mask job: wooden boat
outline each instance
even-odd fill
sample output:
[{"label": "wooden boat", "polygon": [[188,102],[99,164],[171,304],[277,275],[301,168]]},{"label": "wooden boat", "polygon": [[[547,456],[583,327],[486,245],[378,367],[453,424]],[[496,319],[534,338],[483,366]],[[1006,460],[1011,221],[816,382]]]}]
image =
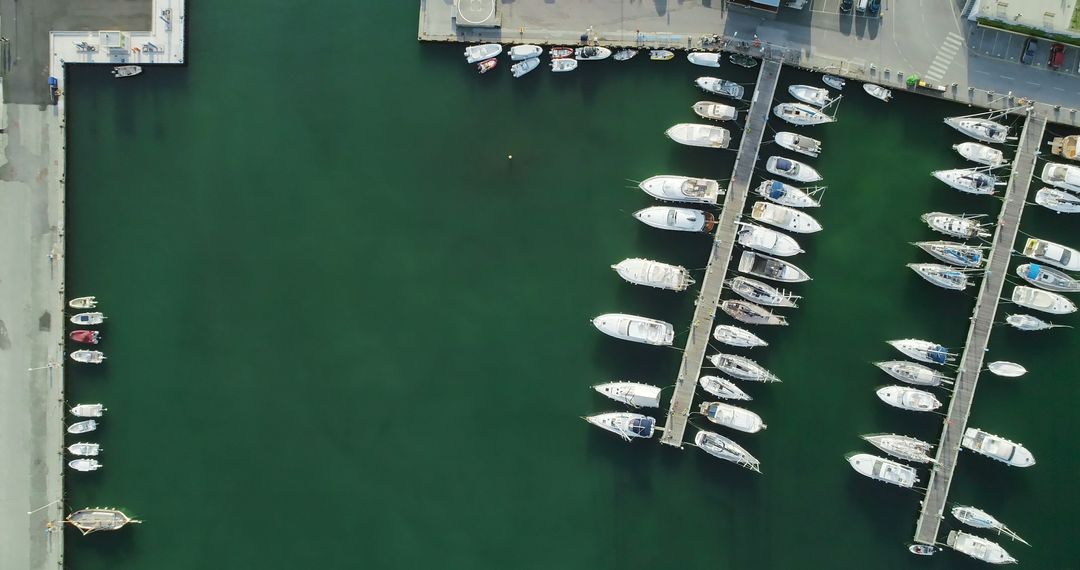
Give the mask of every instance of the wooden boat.
[{"label": "wooden boat", "polygon": [[97,304],[95,296],[85,296],[83,297],[74,298],[68,301],[69,307],[77,309],[90,309],[96,307]]},{"label": "wooden boat", "polygon": [[1023,376],[1027,372],[1026,368],[1019,364],[1006,361],[996,361],[988,364],[988,369],[997,376],[1012,378]]},{"label": "wooden boat", "polygon": [[744,54],[739,53],[729,54],[729,61],[734,64],[746,68],[752,68],[758,65],[758,61],[754,58]]},{"label": "wooden boat", "polygon": [[666,50],[649,50],[649,56],[650,60],[655,61],[667,61],[673,59],[675,55],[672,51]]},{"label": "wooden boat", "polygon": [[495,68],[498,62],[496,58],[491,58],[481,62],[477,64],[478,73],[483,74]]},{"label": "wooden boat", "polygon": [[569,47],[553,47],[549,49],[549,54],[552,59],[571,58],[574,53],[574,49]]},{"label": "wooden boat", "polygon": [[141,66],[135,65],[121,65],[113,68],[112,75],[116,78],[123,78],[132,77],[141,74],[143,70]]},{"label": "wooden boat", "polygon": [[730,299],[721,302],[721,309],[731,317],[741,322],[749,324],[786,326],[788,324],[784,316],[775,314],[768,310],[753,303],[741,300]]},{"label": "wooden boat", "polygon": [[69,333],[69,338],[75,342],[87,344],[98,344],[100,337],[99,331],[89,330],[81,330],[74,330]]},{"label": "wooden boat", "polygon": [[871,83],[865,83],[863,86],[864,91],[870,95],[887,103],[892,97],[892,93],[890,90],[878,85]]},{"label": "wooden boat", "polygon": [[614,53],[613,58],[616,61],[625,61],[631,59],[636,56],[639,52],[635,49],[622,49]]},{"label": "wooden boat", "polygon": [[94,508],[90,509],[82,509],[66,516],[65,522],[77,528],[84,535],[100,531],[115,531],[129,524],[134,524],[142,522],[130,518],[119,510],[108,508]]},{"label": "wooden boat", "polygon": [[1080,140],[1080,136],[1076,135],[1071,135],[1064,137],[1057,137],[1051,140],[1051,153],[1065,158],[1071,160],[1079,160],[1077,151]]}]

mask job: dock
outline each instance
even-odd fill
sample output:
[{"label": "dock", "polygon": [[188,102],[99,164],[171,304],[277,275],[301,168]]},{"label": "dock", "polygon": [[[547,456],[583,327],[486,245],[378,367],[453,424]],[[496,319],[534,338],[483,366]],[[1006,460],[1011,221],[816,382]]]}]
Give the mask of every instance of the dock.
[{"label": "dock", "polygon": [[1019,141],[996,230],[993,239],[986,269],[978,295],[948,410],[943,426],[935,460],[913,538],[916,543],[931,545],[936,543],[962,439],[968,419],[998,305],[1004,286],[1013,249],[1046,124],[1046,118],[1036,111],[1029,111]]},{"label": "dock", "polygon": [[742,216],[766,125],[782,65],[778,60],[763,60],[751,101],[732,174],[718,221],[708,262],[683,355],[661,440],[664,444],[681,447],[698,380],[713,327],[714,320],[736,239],[737,223]]}]

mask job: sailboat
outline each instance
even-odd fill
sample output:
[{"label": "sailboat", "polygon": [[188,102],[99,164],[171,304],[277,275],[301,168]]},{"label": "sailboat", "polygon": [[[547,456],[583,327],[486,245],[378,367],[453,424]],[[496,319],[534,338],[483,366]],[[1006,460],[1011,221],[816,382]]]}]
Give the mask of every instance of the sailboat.
[{"label": "sailboat", "polygon": [[752,398],[731,381],[723,377],[706,375],[699,378],[699,383],[703,390],[712,395],[722,399],[741,400],[751,400]]},{"label": "sailboat", "polygon": [[890,340],[885,342],[907,356],[916,360],[932,364],[945,364],[955,362],[955,355],[949,352],[947,348],[937,343],[919,339],[912,339],[908,339]]},{"label": "sailboat", "polygon": [[784,316],[773,313],[767,309],[750,302],[739,300],[729,299],[721,302],[720,306],[723,311],[733,318],[739,321],[747,324],[762,325],[774,325],[785,326],[788,324]]},{"label": "sailboat", "polygon": [[768,200],[784,206],[800,208],[819,207],[821,202],[813,196],[824,188],[815,188],[811,193],[776,180],[764,180],[757,188],[756,193]]},{"label": "sailboat", "polygon": [[1003,166],[1006,162],[1002,151],[993,148],[979,143],[971,142],[965,142],[959,144],[953,145],[953,149],[957,151],[961,156],[968,160],[992,167]]},{"label": "sailboat", "polygon": [[951,530],[947,536],[946,544],[955,550],[981,561],[993,564],[1014,564],[1018,561],[998,544],[978,536],[969,534],[956,530]]},{"label": "sailboat", "polygon": [[106,508],[90,508],[79,510],[70,514],[65,518],[65,522],[75,527],[84,535],[99,531],[115,531],[129,524],[141,523],[132,519],[122,512],[116,509]]},{"label": "sailboat", "polygon": [[719,353],[708,357],[709,361],[719,370],[739,380],[763,382],[780,382],[779,378],[751,359],[736,355]]},{"label": "sailboat", "polygon": [[1042,188],[1036,193],[1035,202],[1039,205],[1059,213],[1080,213],[1080,196],[1069,192],[1050,188]]},{"label": "sailboat", "polygon": [[904,386],[891,385],[879,388],[876,393],[881,400],[890,405],[904,410],[925,412],[935,410],[942,405],[932,393]]},{"label": "sailboat", "polygon": [[985,256],[981,247],[967,245],[959,242],[943,241],[924,241],[913,243],[919,248],[939,260],[949,264],[965,268],[981,268],[985,260]]},{"label": "sailboat", "polygon": [[961,446],[974,452],[1011,466],[1020,467],[1030,467],[1036,463],[1032,453],[1022,445],[973,427],[967,427],[961,441]]},{"label": "sailboat", "polygon": [[654,435],[656,418],[635,413],[623,412],[610,412],[583,417],[587,422],[617,435],[628,442],[634,439],[649,439]]},{"label": "sailboat", "polygon": [[933,445],[915,438],[893,434],[868,434],[860,437],[888,454],[897,458],[920,463],[929,463],[934,461],[929,455],[929,451],[933,449]]},{"label": "sailboat", "polygon": [[793,308],[797,308],[797,300],[801,297],[763,282],[743,276],[736,276],[725,283],[731,290],[745,299],[762,305]]},{"label": "sailboat", "polygon": [[996,530],[999,534],[1003,534],[1023,543],[1030,546],[1031,545],[1006,526],[988,513],[978,508],[970,506],[957,506],[951,509],[951,514],[959,521],[967,525],[975,528]]},{"label": "sailboat", "polygon": [[1030,315],[1024,314],[1012,314],[1007,316],[1006,323],[1020,330],[1029,331],[1043,330],[1061,327],[1065,327],[1065,325],[1056,325]]},{"label": "sailboat", "polygon": [[952,237],[967,239],[974,237],[988,238],[991,234],[982,227],[973,217],[950,214],[939,212],[932,212],[921,215],[921,218],[931,229]]},{"label": "sailboat", "polygon": [[592,386],[595,391],[609,398],[632,407],[659,407],[661,388],[652,385],[634,382],[618,381],[596,385]]},{"label": "sailboat", "polygon": [[730,439],[716,433],[702,430],[695,435],[694,442],[696,446],[713,456],[731,462],[755,472],[760,472],[760,462],[750,453]]},{"label": "sailboat", "polygon": [[944,119],[945,124],[974,139],[983,142],[994,144],[1004,143],[1007,138],[1009,129],[1005,126],[990,120],[973,117],[949,117]]},{"label": "sailboat", "polygon": [[756,433],[768,427],[757,414],[746,409],[721,402],[702,402],[699,408],[699,412],[712,422],[733,429],[747,433]]},{"label": "sailboat", "polygon": [[940,264],[926,263],[911,263],[906,265],[928,282],[945,289],[954,290],[963,290],[968,287],[970,283],[968,275],[952,267]]},{"label": "sailboat", "polygon": [[855,471],[869,478],[906,488],[912,488],[919,480],[915,469],[891,460],[865,453],[850,453],[844,456]]},{"label": "sailboat", "polygon": [[749,348],[767,346],[768,343],[753,333],[742,328],[731,325],[717,325],[714,329],[713,334],[713,338],[719,342],[732,346]]},{"label": "sailboat", "polygon": [[1051,291],[1070,293],[1075,292],[1080,292],[1080,281],[1061,271],[1035,263],[1026,263],[1016,267],[1016,274],[1026,281],[1041,288]]},{"label": "sailboat", "polygon": [[896,379],[909,384],[924,386],[938,386],[944,383],[952,383],[951,378],[927,366],[909,361],[894,360],[873,363],[880,369]]}]

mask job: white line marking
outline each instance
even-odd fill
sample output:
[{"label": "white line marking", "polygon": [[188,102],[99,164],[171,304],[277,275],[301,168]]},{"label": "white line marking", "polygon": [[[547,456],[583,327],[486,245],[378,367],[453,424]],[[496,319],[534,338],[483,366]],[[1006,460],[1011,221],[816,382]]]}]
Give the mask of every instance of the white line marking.
[{"label": "white line marking", "polygon": [[1015,80],[1015,78],[1013,77],[1003,75],[999,75],[1000,78],[1008,80]]},{"label": "white line marking", "polygon": [[1037,87],[1042,85],[1039,83],[1029,82],[1025,82],[1030,85],[1036,86]]},{"label": "white line marking", "polygon": [[945,53],[949,55],[955,55],[959,51],[957,47],[949,46],[943,46],[939,51],[939,53]]},{"label": "white line marking", "polygon": [[977,73],[983,74],[986,75],[991,75],[989,72],[981,70],[973,70]]},{"label": "white line marking", "polygon": [[931,65],[928,70],[929,73],[934,73],[939,75],[943,75],[947,72],[948,68],[947,66]]},{"label": "white line marking", "polygon": [[1054,87],[1053,89],[1064,92],[1065,90],[1062,88],[1058,87]]}]

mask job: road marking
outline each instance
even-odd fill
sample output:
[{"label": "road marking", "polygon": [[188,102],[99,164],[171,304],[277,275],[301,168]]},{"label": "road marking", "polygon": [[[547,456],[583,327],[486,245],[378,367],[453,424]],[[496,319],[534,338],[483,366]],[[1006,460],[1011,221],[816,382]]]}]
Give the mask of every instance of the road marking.
[{"label": "road marking", "polygon": [[1064,92],[1065,90],[1062,88],[1058,87],[1054,87],[1053,89]]},{"label": "road marking", "polygon": [[1013,77],[1003,75],[999,75],[999,77],[1008,80],[1015,80],[1015,78]]},{"label": "road marking", "polygon": [[1026,82],[1027,84],[1032,85],[1038,87],[1042,85],[1039,83],[1030,82]]},{"label": "road marking", "polygon": [[978,73],[986,75],[992,75],[988,72],[983,70],[974,70],[976,74],[977,73]]},{"label": "road marking", "polygon": [[957,54],[963,38],[955,33],[949,32],[944,39],[941,47],[935,57],[930,64],[926,76],[933,80],[941,80],[945,76],[952,61]]}]

